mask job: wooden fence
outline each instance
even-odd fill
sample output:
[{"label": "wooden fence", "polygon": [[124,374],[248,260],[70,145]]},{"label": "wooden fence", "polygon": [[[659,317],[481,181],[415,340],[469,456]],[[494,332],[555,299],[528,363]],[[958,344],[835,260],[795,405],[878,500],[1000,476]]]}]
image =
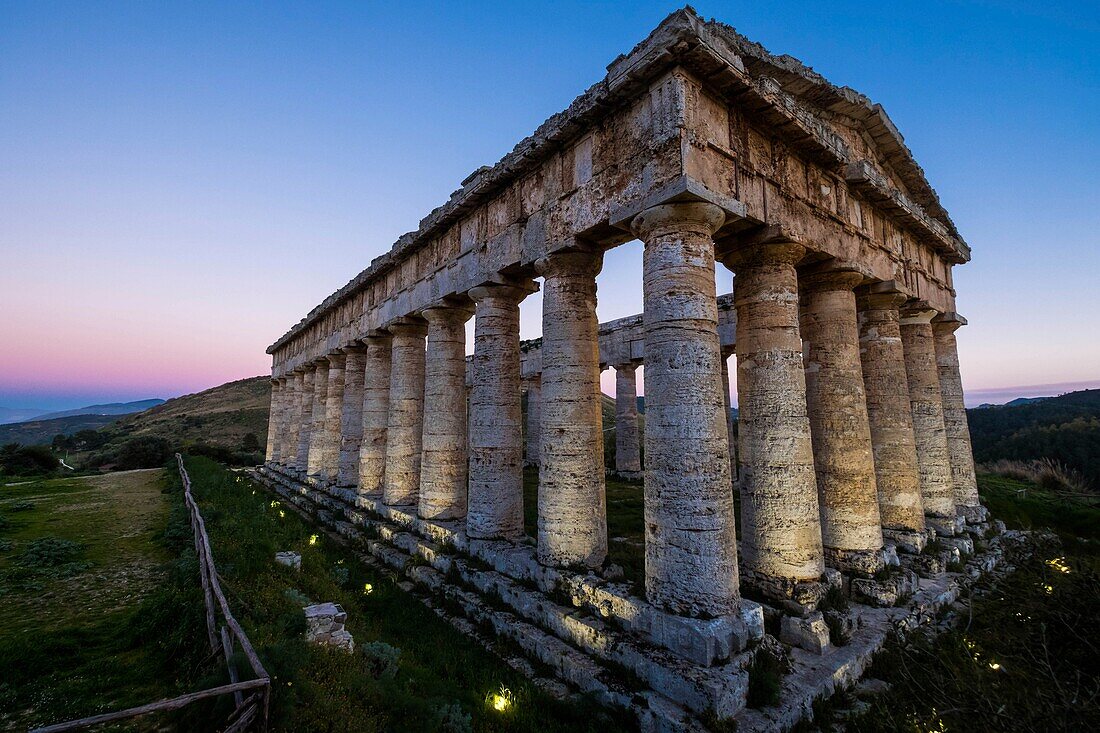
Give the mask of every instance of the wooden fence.
[{"label": "wooden fence", "polygon": [[[232,614],[220,584],[214,562],[209,539],[202,516],[192,494],[190,481],[181,456],[177,452],[176,459],[184,489],[184,499],[189,512],[203,589],[208,640],[212,653],[222,653],[228,669],[230,684],[195,692],[124,710],[84,718],[33,729],[30,733],[58,733],[88,728],[100,724],[160,712],[175,710],[202,699],[232,694],[234,699],[234,709],[225,722],[223,733],[238,733],[267,730],[271,688],[270,677],[260,661],[251,643]],[[235,642],[239,645],[251,668],[254,679],[241,681],[233,660]],[[223,622],[219,627],[217,620],[219,612]]]}]

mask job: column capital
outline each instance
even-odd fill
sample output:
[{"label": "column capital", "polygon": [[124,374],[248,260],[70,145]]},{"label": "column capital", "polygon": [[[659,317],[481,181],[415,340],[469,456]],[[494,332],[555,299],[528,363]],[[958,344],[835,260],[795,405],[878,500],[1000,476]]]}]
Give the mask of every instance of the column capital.
[{"label": "column capital", "polygon": [[812,264],[799,271],[799,288],[805,291],[853,290],[868,280],[869,276],[859,264],[855,262],[831,259],[824,262]]},{"label": "column capital", "polygon": [[508,283],[488,283],[475,287],[468,291],[469,297],[477,303],[484,300],[497,299],[511,301],[517,304],[533,293],[538,291],[539,287],[537,283],[532,280],[525,280]]},{"label": "column capital", "polygon": [[710,237],[725,223],[726,213],[721,207],[711,203],[695,201],[691,202],[663,203],[643,210],[630,221],[630,229],[636,236],[644,240],[664,234],[683,231],[695,231]]},{"label": "column capital", "polygon": [[359,342],[355,342],[344,346],[339,350],[345,357],[354,354],[363,354],[366,350],[366,345]]},{"label": "column capital", "polygon": [[952,333],[962,326],[967,325],[967,320],[956,312],[945,312],[934,317],[932,321],[932,325],[935,332],[946,333]]},{"label": "column capital", "polygon": [[427,321],[421,317],[415,316],[406,316],[387,324],[386,329],[392,336],[426,336],[427,332]]},{"label": "column capital", "polygon": [[933,318],[937,315],[937,311],[929,305],[926,301],[920,300],[907,302],[900,310],[901,325],[911,325],[930,324]]},{"label": "column capital", "polygon": [[392,340],[392,335],[389,331],[382,329],[374,329],[364,336],[361,340],[365,347],[380,346],[388,346]]},{"label": "column capital", "polygon": [[329,354],[325,357],[329,364],[330,368],[335,368],[340,369],[344,367],[346,362],[346,354],[342,352],[334,352]]},{"label": "column capital", "polygon": [[[728,268],[735,271],[740,267],[753,265],[778,264],[796,265],[806,254],[807,250],[805,246],[793,241],[759,241],[737,246],[719,257],[720,261]],[[735,282],[734,293],[735,303],[737,298],[737,290]]]},{"label": "column capital", "polygon": [[602,267],[603,253],[599,251],[585,250],[573,250],[551,253],[537,260],[534,265],[537,272],[545,278],[574,277],[589,277],[594,279],[599,273]]},{"label": "column capital", "polygon": [[614,368],[616,372],[621,371],[628,371],[626,370],[635,371],[642,364],[641,360],[630,360],[611,364],[612,368]]},{"label": "column capital", "polygon": [[473,304],[464,299],[460,301],[441,301],[422,309],[418,314],[429,322],[427,323],[444,325],[451,324],[459,325],[464,324],[474,315]]}]

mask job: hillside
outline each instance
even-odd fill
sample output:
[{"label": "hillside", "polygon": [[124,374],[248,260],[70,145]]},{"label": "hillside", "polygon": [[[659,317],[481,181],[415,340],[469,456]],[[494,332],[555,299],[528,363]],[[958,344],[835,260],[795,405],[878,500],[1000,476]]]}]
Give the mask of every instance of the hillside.
[{"label": "hillside", "polygon": [[981,464],[1001,459],[1022,460],[1051,459],[1079,472],[1091,482],[1094,488],[1100,487],[1100,390],[1085,390],[1023,404],[967,410],[975,458]]},{"label": "hillside", "polygon": [[15,443],[26,445],[49,445],[57,434],[68,436],[84,430],[97,430],[110,424],[119,419],[117,415],[79,415],[43,420],[34,420],[0,425],[0,445]]},{"label": "hillside", "polygon": [[270,393],[269,377],[255,377],[227,383],[201,392],[172,399],[148,410],[121,418],[110,428],[111,432],[125,437],[154,436],[165,438],[174,444],[204,443],[237,450],[243,445],[246,435],[251,434],[262,444],[266,438]]},{"label": "hillside", "polygon": [[120,403],[97,404],[64,411],[51,412],[36,416],[35,420],[47,420],[84,415],[115,416],[130,414],[140,412],[164,403],[163,399],[156,398],[150,399]]}]

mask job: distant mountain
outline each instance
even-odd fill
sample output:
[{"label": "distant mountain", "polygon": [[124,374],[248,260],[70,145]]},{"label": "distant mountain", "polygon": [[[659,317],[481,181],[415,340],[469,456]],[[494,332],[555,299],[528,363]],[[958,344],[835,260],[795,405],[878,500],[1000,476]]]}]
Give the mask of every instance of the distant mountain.
[{"label": "distant mountain", "polygon": [[31,420],[8,424],[0,425],[0,445],[15,443],[26,445],[49,445],[57,434],[68,436],[84,430],[97,430],[117,421],[118,415],[76,415],[45,420]]},{"label": "distant mountain", "polygon": [[48,420],[83,415],[123,415],[140,412],[164,403],[164,399],[148,399],[144,400],[121,403],[112,403],[92,405],[71,410],[54,412],[37,415],[35,420]]},{"label": "distant mountain", "polygon": [[1004,459],[1022,460],[1051,459],[1078,471],[1092,481],[1094,486],[1100,487],[1100,389],[1072,392],[1051,398],[1020,398],[1005,405],[967,411],[975,459],[981,463]]},{"label": "distant mountain", "polygon": [[19,422],[36,418],[47,413],[49,411],[33,408],[14,408],[0,407],[0,425]]}]

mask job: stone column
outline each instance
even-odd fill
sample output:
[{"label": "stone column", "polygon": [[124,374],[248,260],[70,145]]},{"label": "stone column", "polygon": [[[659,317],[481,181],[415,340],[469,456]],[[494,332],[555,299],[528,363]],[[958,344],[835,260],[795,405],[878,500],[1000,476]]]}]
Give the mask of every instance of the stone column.
[{"label": "stone column", "polygon": [[364,365],[364,379],[362,417],[363,424],[359,458],[359,493],[364,496],[382,497],[386,464],[392,354],[392,339],[388,332],[376,332],[363,340],[366,350]]},{"label": "stone column", "polygon": [[464,304],[440,306],[427,309],[420,314],[428,321],[424,396],[423,447],[418,515],[423,518],[441,520],[465,517],[467,509],[467,424],[465,374],[465,324],[474,312]]},{"label": "stone column", "polygon": [[516,539],[523,536],[522,454],[519,331],[519,302],[531,292],[531,288],[501,285],[486,285],[469,291],[476,304],[473,379],[470,403],[470,450],[467,535],[477,539]]},{"label": "stone column", "polygon": [[304,478],[308,468],[308,458],[311,441],[315,378],[316,374],[316,365],[311,364],[303,368],[302,377],[302,387],[297,417],[298,433],[296,456],[294,467],[300,477]]},{"label": "stone column", "polygon": [[524,380],[526,386],[527,400],[526,431],[526,448],[525,465],[538,466],[540,461],[541,411],[541,374],[537,374]]},{"label": "stone column", "polygon": [[359,475],[360,453],[363,425],[362,419],[364,374],[365,347],[351,346],[344,349],[345,356],[343,398],[341,410],[340,435],[338,467],[336,482],[339,487],[351,488],[358,485]]},{"label": "stone column", "polygon": [[867,576],[873,575],[884,567],[883,544],[873,454],[859,350],[859,337],[854,289],[864,278],[859,272],[832,270],[802,277],[800,329],[803,340],[808,410],[818,490],[823,550],[826,564],[841,571]]},{"label": "stone column", "polygon": [[602,265],[602,254],[589,252],[555,253],[536,262],[537,271],[543,276],[541,427],[542,436],[538,499],[538,559],[543,564],[562,567],[581,565],[591,568],[600,567],[607,555],[607,536],[602,411],[601,406],[596,277]]},{"label": "stone column", "polygon": [[736,483],[738,478],[737,469],[737,446],[735,424],[733,416],[728,363],[728,359],[733,353],[733,347],[723,347],[721,353],[722,392],[723,396],[728,437],[730,448],[730,465],[732,482]]},{"label": "stone column", "polygon": [[640,449],[636,386],[636,364],[628,362],[614,366],[616,374],[616,445],[615,461],[617,472],[627,476],[640,477],[642,471]]},{"label": "stone column", "polygon": [[321,474],[326,484],[334,484],[337,479],[342,438],[341,432],[345,382],[345,354],[337,353],[328,355],[329,366],[325,408],[325,438],[323,446]]},{"label": "stone column", "polygon": [[879,508],[884,535],[898,542],[900,547],[916,552],[924,547],[925,523],[904,353],[901,338],[898,307],[907,297],[895,291],[875,292],[873,287],[861,291],[858,297],[861,361],[874,459]]},{"label": "stone column", "polygon": [[389,409],[388,419],[383,502],[390,506],[417,505],[419,496],[423,427],[425,349],[426,323],[421,318],[405,318],[386,328],[392,336]]},{"label": "stone column", "polygon": [[645,543],[646,593],[651,602],[673,613],[691,616],[720,616],[736,611],[739,600],[736,530],[728,455],[728,437],[722,406],[713,234],[724,221],[724,211],[708,203],[678,203],[655,206],[644,211],[631,222],[632,231],[643,241],[643,324],[645,357],[644,390],[646,398],[644,509],[646,530]]},{"label": "stone column", "polygon": [[301,423],[301,410],[303,386],[303,373],[296,369],[293,373],[292,389],[285,410],[285,418],[287,426],[284,442],[282,464],[289,469],[296,469],[299,437],[299,431]]},{"label": "stone column", "polygon": [[328,437],[325,424],[327,415],[328,375],[329,368],[327,359],[322,359],[317,362],[314,374],[313,402],[311,411],[310,426],[310,435],[306,469],[307,479],[316,482],[321,480],[324,466],[326,444]]},{"label": "stone column", "polygon": [[280,453],[279,444],[279,422],[282,409],[283,390],[282,386],[283,380],[272,378],[269,405],[269,414],[265,458],[265,463],[269,464],[278,462]]},{"label": "stone column", "polygon": [[932,323],[935,352],[942,399],[942,405],[957,512],[972,524],[986,521],[987,513],[980,503],[977,486],[971,442],[966,413],[959,364],[955,331],[967,322],[956,314],[946,314],[936,317]]},{"label": "stone column", "polygon": [[806,252],[800,245],[786,242],[766,242],[743,247],[724,261],[735,272],[736,344],[739,409],[739,483],[741,500],[742,574],[763,594],[781,601],[789,599],[802,606],[813,606],[820,596],[824,565],[818,496],[807,407],[802,339],[799,325],[797,263]]},{"label": "stone column", "polygon": [[920,480],[922,500],[927,525],[934,527],[939,534],[954,535],[956,511],[937,365],[931,323],[935,310],[910,308],[902,313],[900,328],[903,345]]}]

